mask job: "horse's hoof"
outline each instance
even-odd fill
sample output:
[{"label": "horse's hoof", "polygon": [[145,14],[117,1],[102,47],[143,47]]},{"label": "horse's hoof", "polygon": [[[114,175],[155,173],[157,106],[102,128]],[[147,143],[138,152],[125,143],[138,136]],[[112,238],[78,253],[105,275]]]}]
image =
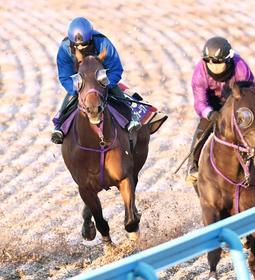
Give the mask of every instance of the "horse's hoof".
[{"label": "horse's hoof", "polygon": [[108,236],[102,236],[102,242],[105,244],[111,244],[112,242],[111,237],[110,239],[110,235],[106,235]]},{"label": "horse's hoof", "polygon": [[139,220],[138,222],[136,221],[125,225],[125,229],[128,233],[135,232],[139,230]]},{"label": "horse's hoof", "polygon": [[211,272],[210,271],[208,280],[218,280],[216,272]]},{"label": "horse's hoof", "polygon": [[139,239],[140,235],[140,231],[139,230],[137,231],[128,233],[129,240],[132,241],[137,241]]},{"label": "horse's hoof", "polygon": [[95,223],[91,221],[88,225],[83,224],[82,231],[82,235],[85,240],[91,241],[95,239],[96,235],[96,229],[94,224]]}]

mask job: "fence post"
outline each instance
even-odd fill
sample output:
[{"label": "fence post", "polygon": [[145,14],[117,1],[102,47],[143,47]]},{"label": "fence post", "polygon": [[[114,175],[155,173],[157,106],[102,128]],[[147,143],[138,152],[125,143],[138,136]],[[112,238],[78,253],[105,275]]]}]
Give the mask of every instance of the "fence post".
[{"label": "fence post", "polygon": [[250,280],[249,272],[248,269],[245,257],[243,253],[243,248],[240,240],[237,234],[233,231],[227,228],[223,228],[219,236],[221,242],[226,242],[229,247],[234,267],[236,273],[237,279],[244,280]]}]

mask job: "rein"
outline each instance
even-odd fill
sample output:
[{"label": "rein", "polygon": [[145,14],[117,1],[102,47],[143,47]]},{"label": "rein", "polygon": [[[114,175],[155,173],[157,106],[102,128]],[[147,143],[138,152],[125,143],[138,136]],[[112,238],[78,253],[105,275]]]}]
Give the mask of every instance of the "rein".
[{"label": "rein", "polygon": [[[238,127],[236,119],[234,113],[234,103],[233,106],[231,116],[231,124],[232,130],[235,134],[235,130],[237,132],[240,137],[243,146],[237,145],[236,144],[225,141],[217,137],[214,132],[210,147],[210,161],[213,167],[217,174],[218,174],[223,178],[229,183],[235,186],[235,212],[239,214],[239,201],[240,187],[246,188],[250,187],[248,182],[250,174],[249,171],[251,157],[252,159],[255,155],[254,154],[254,149],[249,147],[242,134],[239,127]],[[225,176],[217,167],[213,159],[213,155],[214,141],[229,147],[233,148],[237,152],[237,156],[238,160],[242,167],[244,172],[244,178],[243,180],[239,182],[235,182],[235,181]],[[240,154],[240,152],[247,153],[245,154],[249,155],[248,160],[247,159],[246,163]]]}]

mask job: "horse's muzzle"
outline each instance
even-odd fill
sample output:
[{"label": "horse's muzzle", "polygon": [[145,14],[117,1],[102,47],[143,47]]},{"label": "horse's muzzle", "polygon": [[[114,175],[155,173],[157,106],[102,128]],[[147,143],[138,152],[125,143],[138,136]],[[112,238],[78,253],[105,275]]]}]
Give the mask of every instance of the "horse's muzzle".
[{"label": "horse's muzzle", "polygon": [[99,124],[101,122],[102,118],[102,112],[94,114],[95,113],[89,113],[88,111],[87,115],[90,123],[93,124]]}]

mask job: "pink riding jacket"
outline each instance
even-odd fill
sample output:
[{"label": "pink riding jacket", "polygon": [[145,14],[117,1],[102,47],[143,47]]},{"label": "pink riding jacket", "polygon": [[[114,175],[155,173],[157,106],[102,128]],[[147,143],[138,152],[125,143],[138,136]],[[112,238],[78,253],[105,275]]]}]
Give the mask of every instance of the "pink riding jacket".
[{"label": "pink riding jacket", "polygon": [[[208,91],[213,90],[220,98],[221,91],[226,82],[220,82],[216,81],[208,75],[205,62],[201,59],[196,66],[193,73],[192,82],[192,87],[194,98],[194,106],[195,110],[200,117],[206,118],[209,112],[214,109],[208,103]],[[235,72],[229,82],[246,80],[247,81],[254,81],[254,77],[249,67],[243,59],[237,54],[234,55]]]}]

